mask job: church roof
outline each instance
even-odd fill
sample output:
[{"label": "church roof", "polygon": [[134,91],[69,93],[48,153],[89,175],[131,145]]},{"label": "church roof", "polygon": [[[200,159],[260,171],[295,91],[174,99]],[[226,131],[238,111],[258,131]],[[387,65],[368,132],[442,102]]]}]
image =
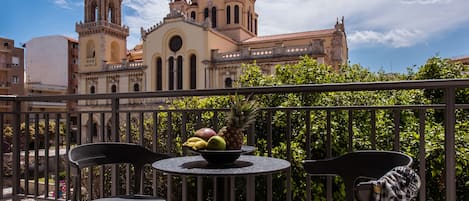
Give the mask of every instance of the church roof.
[{"label": "church roof", "polygon": [[332,34],[337,30],[333,29],[326,29],[324,30],[317,30],[313,31],[301,32],[292,33],[275,35],[261,36],[251,38],[244,41],[242,42],[245,43],[253,43],[264,42],[273,41],[284,40],[301,38],[308,37],[314,37]]}]

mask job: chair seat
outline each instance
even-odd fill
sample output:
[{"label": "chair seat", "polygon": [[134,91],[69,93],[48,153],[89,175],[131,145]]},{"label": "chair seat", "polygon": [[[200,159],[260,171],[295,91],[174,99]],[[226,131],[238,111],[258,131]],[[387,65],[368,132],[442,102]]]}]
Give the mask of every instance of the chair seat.
[{"label": "chair seat", "polygon": [[92,201],[133,201],[137,200],[154,201],[165,201],[164,199],[157,197],[146,195],[124,195],[120,196],[112,197],[97,199]]}]

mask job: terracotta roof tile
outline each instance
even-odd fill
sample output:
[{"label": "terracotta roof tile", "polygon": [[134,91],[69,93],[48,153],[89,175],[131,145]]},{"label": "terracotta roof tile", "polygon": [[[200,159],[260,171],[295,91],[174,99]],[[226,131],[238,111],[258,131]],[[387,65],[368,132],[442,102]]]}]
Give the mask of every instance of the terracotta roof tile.
[{"label": "terracotta roof tile", "polygon": [[309,37],[331,34],[335,32],[337,30],[333,29],[327,29],[323,30],[318,30],[314,31],[300,32],[284,34],[275,35],[261,36],[256,37],[245,40],[243,43],[251,43],[262,42],[280,40],[290,39],[294,38]]}]

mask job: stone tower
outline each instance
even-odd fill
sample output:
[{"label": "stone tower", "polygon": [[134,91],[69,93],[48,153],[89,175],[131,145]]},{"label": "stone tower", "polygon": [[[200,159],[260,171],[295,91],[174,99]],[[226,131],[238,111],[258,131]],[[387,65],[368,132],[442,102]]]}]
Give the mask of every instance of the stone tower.
[{"label": "stone tower", "polygon": [[210,23],[210,27],[238,42],[251,38],[256,37],[258,33],[258,19],[259,17],[255,10],[255,4],[256,0],[210,0],[170,0],[170,10],[172,11],[176,10],[184,14],[193,21],[200,23]]},{"label": "stone tower", "polygon": [[107,70],[106,65],[120,63],[126,58],[126,39],[129,34],[129,27],[123,26],[121,20],[122,16],[121,12],[122,0],[84,0],[85,2],[84,22],[80,22],[76,24],[76,31],[79,35],[79,44],[80,48],[79,55],[80,60],[79,65],[79,72],[81,73]]}]

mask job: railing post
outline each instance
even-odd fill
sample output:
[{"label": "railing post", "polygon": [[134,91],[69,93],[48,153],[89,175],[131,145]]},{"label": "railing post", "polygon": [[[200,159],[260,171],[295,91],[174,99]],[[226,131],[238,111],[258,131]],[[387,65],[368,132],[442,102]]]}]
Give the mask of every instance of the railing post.
[{"label": "railing post", "polygon": [[112,101],[112,114],[111,118],[112,124],[111,131],[112,137],[112,141],[116,142],[120,141],[119,138],[119,99],[117,98],[113,98]]},{"label": "railing post", "polygon": [[20,137],[21,133],[20,132],[21,110],[21,101],[17,100],[15,100],[13,104],[13,120],[12,124],[13,128],[13,140],[12,138],[13,145],[12,149],[13,153],[13,174],[12,197],[13,201],[17,201],[19,200],[19,196],[18,195],[20,192],[20,176],[21,172],[20,167],[20,150],[21,152],[20,143]]},{"label": "railing post", "polygon": [[446,176],[445,180],[446,194],[446,201],[456,201],[456,169],[455,156],[456,158],[455,149],[455,122],[456,124],[455,115],[455,87],[448,87],[445,91],[445,170]]},{"label": "railing post", "polygon": [[[112,124],[111,129],[112,141],[117,142],[121,141],[120,140],[119,129],[119,99],[117,98],[112,98],[112,113],[111,118]],[[111,176],[112,174],[111,181],[112,181],[111,194],[113,196],[117,195],[119,190],[119,185],[117,185],[119,181],[119,176],[118,167],[114,164],[111,169]]]}]

